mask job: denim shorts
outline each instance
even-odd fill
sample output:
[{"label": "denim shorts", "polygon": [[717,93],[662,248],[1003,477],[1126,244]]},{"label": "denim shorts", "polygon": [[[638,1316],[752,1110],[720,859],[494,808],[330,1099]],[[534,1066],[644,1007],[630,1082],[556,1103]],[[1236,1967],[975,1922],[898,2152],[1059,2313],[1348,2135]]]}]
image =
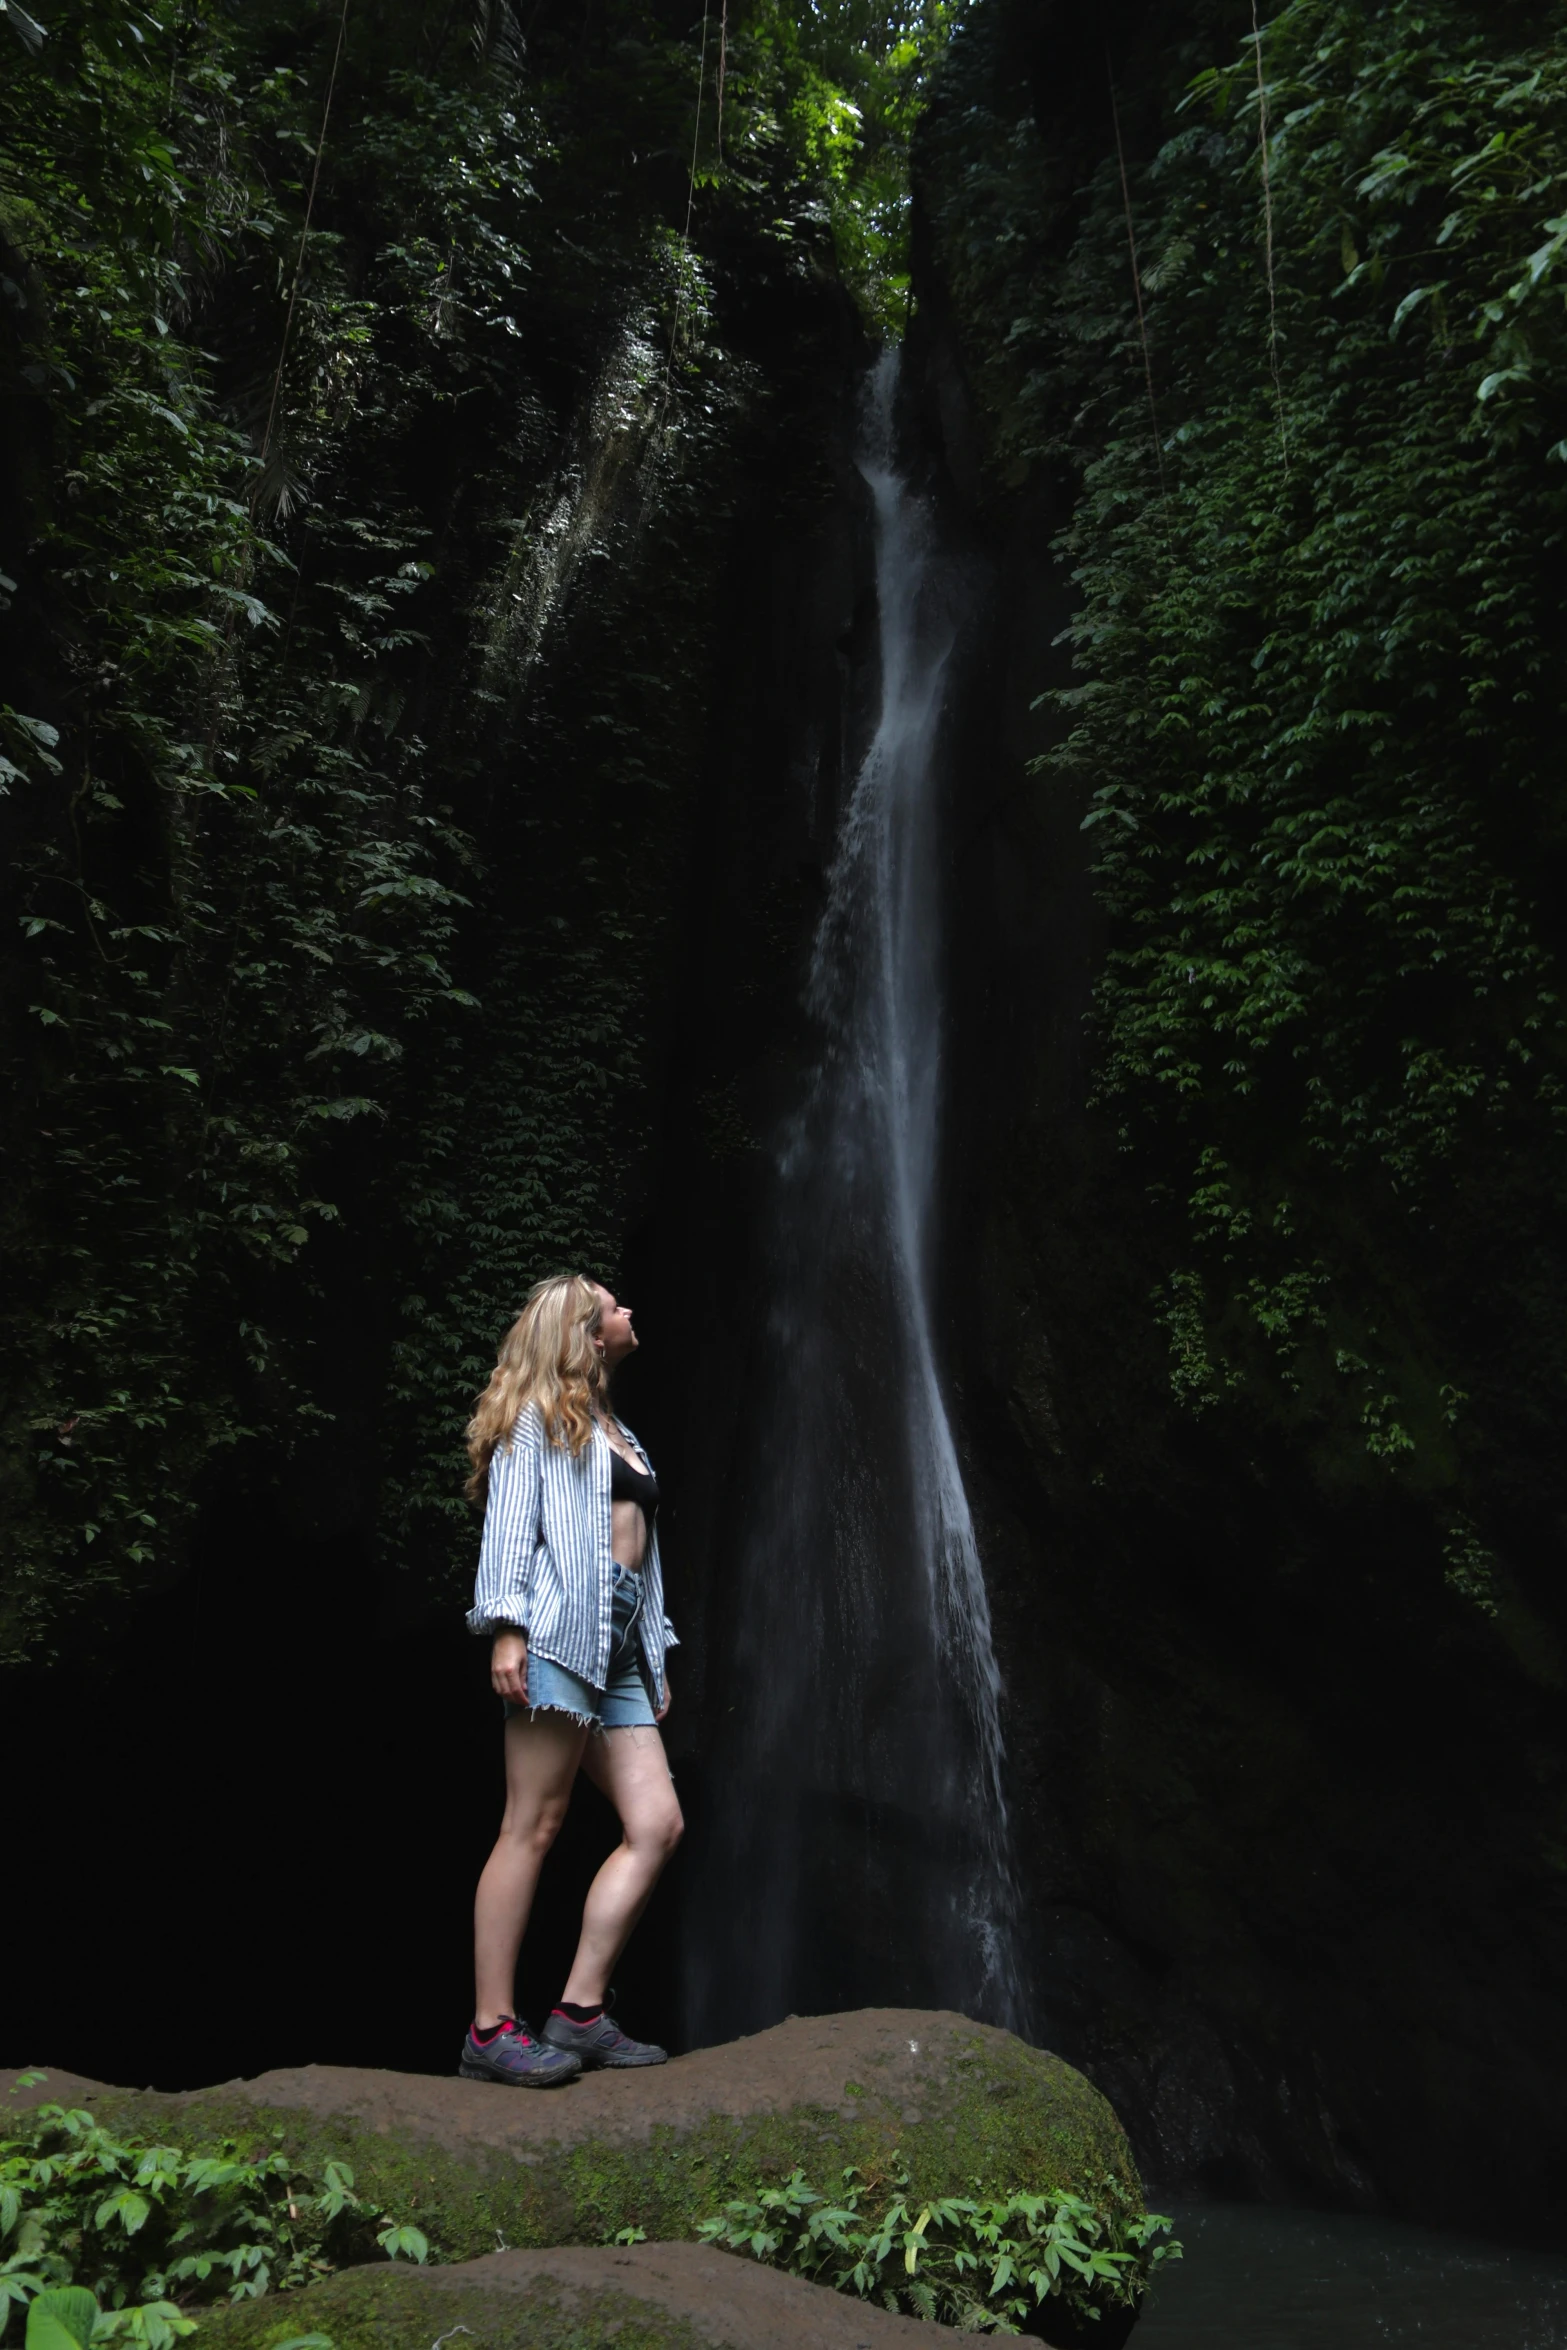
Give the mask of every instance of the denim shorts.
[{"label": "denim shorts", "polygon": [[529,1654],[527,1673],[528,1705],[520,1706],[508,1699],[503,1702],[506,1717],[525,1712],[532,1719],[540,1710],[561,1711],[596,1729],[655,1725],[657,1715],[649,1694],[638,1629],[644,1595],[640,1574],[617,1563],[614,1567],[611,1638],[607,1685],[602,1691],[552,1660]]}]

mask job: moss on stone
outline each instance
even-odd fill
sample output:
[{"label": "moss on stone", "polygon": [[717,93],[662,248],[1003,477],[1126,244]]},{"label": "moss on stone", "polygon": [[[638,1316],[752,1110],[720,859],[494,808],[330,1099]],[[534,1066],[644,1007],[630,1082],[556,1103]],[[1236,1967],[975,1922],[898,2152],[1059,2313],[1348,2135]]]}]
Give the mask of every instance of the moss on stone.
[{"label": "moss on stone", "polygon": [[600,2350],[611,2341],[617,2350],[713,2350],[712,2338],[683,2317],[635,2295],[611,2289],[589,2292],[543,2276],[521,2291],[474,2283],[433,2291],[431,2279],[414,2271],[352,2269],[300,2292],[202,2312],[200,2350],[265,2350],[310,2333],[328,2335],[336,2350],[428,2350],[439,2337],[454,2336],[456,2350]]},{"label": "moss on stone", "polygon": [[1064,2061],[997,2031],[960,2026],[934,2046],[917,2082],[893,2081],[889,2057],[856,2050],[842,2106],[812,2101],[754,2113],[694,2112],[642,2134],[583,2134],[561,2107],[562,2138],[500,2148],[464,2140],[455,2146],[410,2128],[392,2135],[341,2114],[259,2104],[232,2091],[209,2091],[181,2101],[177,2119],[164,2101],[114,2091],[95,2100],[98,2118],[114,2129],[140,2129],[196,2149],[230,2138],[246,2150],[273,2143],[316,2170],[333,2155],[352,2165],[358,2190],[394,2216],[421,2226],[442,2258],[457,2261],[497,2249],[604,2243],[630,2225],[661,2241],[687,2238],[729,2198],[802,2170],[817,2184],[832,2184],[850,2163],[875,2183],[905,2165],[916,2195],[1067,2188],[1096,2199],[1107,2181],[1139,2207],[1142,2190],[1123,2131],[1106,2100]]}]

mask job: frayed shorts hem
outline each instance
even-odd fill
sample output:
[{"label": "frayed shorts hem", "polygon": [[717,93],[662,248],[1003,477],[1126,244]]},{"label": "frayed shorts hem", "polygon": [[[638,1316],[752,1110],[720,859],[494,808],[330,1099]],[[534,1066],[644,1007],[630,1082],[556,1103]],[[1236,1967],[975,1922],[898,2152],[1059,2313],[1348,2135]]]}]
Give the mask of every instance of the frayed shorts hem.
[{"label": "frayed shorts hem", "polygon": [[597,1735],[616,1729],[656,1725],[656,1714],[639,1679],[634,1693],[596,1692],[584,1684],[587,1696],[597,1703],[581,1705],[547,1697],[520,1705],[509,1699],[503,1701],[506,1720],[521,1715],[534,1722],[542,1715],[558,1715]]},{"label": "frayed shorts hem", "polygon": [[546,1706],[518,1706],[507,1700],[506,1715],[507,1720],[520,1715],[531,1723],[543,1719],[566,1719],[576,1727],[587,1731],[592,1738],[602,1739],[613,1731],[638,1727],[657,1727],[656,1720],[651,1711],[630,1721],[605,1722],[594,1717],[578,1714],[564,1707]]},{"label": "frayed shorts hem", "polygon": [[612,1637],[608,1684],[602,1691],[550,1658],[528,1656],[528,1702],[503,1701],[507,1720],[520,1713],[533,1720],[541,1713],[557,1713],[594,1732],[631,1727],[656,1726],[656,1712],[647,1687],[637,1629],[643,1594],[639,1575],[617,1565],[613,1606]]}]

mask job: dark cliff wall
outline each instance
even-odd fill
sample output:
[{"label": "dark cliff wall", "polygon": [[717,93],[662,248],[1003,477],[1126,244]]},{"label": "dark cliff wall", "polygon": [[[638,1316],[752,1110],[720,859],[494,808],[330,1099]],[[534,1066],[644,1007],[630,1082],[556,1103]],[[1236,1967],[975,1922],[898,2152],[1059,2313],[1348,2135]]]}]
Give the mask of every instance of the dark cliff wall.
[{"label": "dark cliff wall", "polygon": [[[1030,772],[1071,721],[1038,698],[1075,680],[1062,637],[1078,595],[1056,541],[1084,495],[1072,462],[1030,455],[1071,420],[1036,409],[1021,431],[996,392],[1028,330],[1011,324],[1030,287],[1037,316],[1114,161],[1104,51],[1048,12],[982,0],[959,37],[916,189],[926,220],[912,357],[955,510],[986,546],[992,581],[987,624],[963,692],[960,798],[952,813],[953,973],[946,1332],[995,1607],[1044,2036],[1087,2068],[1123,2113],[1150,2176],[1224,2191],[1378,2205],[1423,2218],[1558,2238],[1566,2041],[1558,1829],[1564,1770],[1552,1520],[1536,1522],[1525,1602],[1487,1616],[1443,1580],[1428,1491],[1356,1469],[1268,1404],[1198,1417],[1178,1404],[1158,1302],[1169,1261],[1171,1165],[1089,1105],[1097,1045],[1088,1017],[1113,931],[1082,822],[1096,779]],[[1184,18],[1126,10],[1108,26],[1132,176],[1179,126],[1174,103],[1188,74],[1233,49],[1236,11]],[[974,299],[973,204],[1012,217],[1011,312]],[[1491,1503],[1534,1475],[1560,1492],[1553,1445],[1520,1434],[1534,1467],[1492,1466]],[[1121,341],[1132,398],[1142,393],[1137,343]],[[1125,337],[1130,287],[1104,291]]]},{"label": "dark cliff wall", "polygon": [[[636,1289],[662,1132],[676,1123],[713,1168],[748,1163],[723,1026],[789,992],[767,943],[811,886],[790,823],[725,922],[752,810],[790,806],[793,713],[832,733],[839,594],[821,630],[821,546],[843,542],[842,450],[864,331],[835,270],[812,176],[770,109],[787,97],[766,51],[735,51],[725,133],[748,178],[704,198],[682,249],[700,43],[681,13],[551,9],[528,42],[477,57],[415,7],[352,19],[279,414],[293,483],[245,577],[281,607],[211,667],[211,635],[140,690],[239,786],[228,800],[156,765],[115,699],[112,522],[151,560],[166,524],[131,495],[78,514],[74,570],[53,531],[37,457],[125,468],[130,426],[75,397],[88,364],[123,398],[162,368],[172,463],[193,439],[239,519],[284,319],[251,221],[226,264],[197,241],[232,172],[294,252],[304,197],[288,142],[318,135],[334,25],[316,11],[214,12],[202,47],[121,54],[118,11],[97,8],[36,66],[35,128],[62,178],[106,169],[87,242],[146,334],[103,343],[96,307],[75,308],[48,214],[8,211],[0,227],[29,254],[31,310],[10,306],[0,386],[19,431],[0,466],[4,564],[23,589],[0,638],[9,695],[53,733],[60,756],[6,806],[24,849],[8,880],[49,918],[5,968],[6,1065],[17,1105],[6,1168],[6,1651],[35,1643],[0,1704],[6,1776],[33,1789],[15,1851],[41,1884],[89,1870],[101,1915],[130,1919],[107,2000],[98,1951],[19,1950],[10,1988],[33,2048],[105,2077],[176,2085],[316,2054],[445,2070],[466,2009],[472,1883],[499,1817],[499,1740],[480,1647],[460,1629],[478,1526],[460,1497],[462,1422],[531,1279],[571,1260]],[[193,153],[224,134],[205,181],[176,180],[149,232],[172,247],[161,298],[214,377],[139,313],[142,213],[113,214],[132,136],[175,105]],[[143,973],[103,960],[52,899],[75,819],[114,919],[141,892],[161,929]],[[414,1019],[366,980],[444,889],[440,979],[474,999]],[[605,1815],[585,1801],[523,1978],[534,2006],[557,1995],[571,1940],[570,1891],[607,1845]],[[620,1986],[645,2030],[676,2028],[671,1932],[652,1919]],[[189,1976],[170,1951],[221,1952],[223,2056],[190,2030]],[[145,1012],[180,1070],[105,1064],[101,1038]],[[184,626],[192,588],[141,579],[140,618]],[[33,365],[45,332],[69,337],[75,373]],[[363,1099],[318,1116],[342,1066]],[[202,112],[216,67],[230,75],[217,130]],[[83,637],[104,656],[101,694],[79,675]],[[305,1226],[280,1215],[294,1191],[315,1195]],[[683,1301],[650,1314],[653,1354]]]},{"label": "dark cliff wall", "polygon": [[807,479],[863,332],[836,268],[831,184],[801,92],[815,70],[767,8],[733,29],[719,170],[715,56],[679,9],[634,1],[464,15],[386,0],[345,31],[313,5],[160,16],[149,39],[95,0],[53,38],[13,51],[0,109],[31,197],[0,204],[7,300],[0,332],[4,880],[8,945],[0,975],[0,1062],[14,1102],[0,1210],[11,1270],[0,1312],[0,1491],[12,1536],[0,1568],[0,1665],[106,1652],[141,1601],[182,1574],[194,1515],[222,1483],[289,1501],[319,1531],[371,1523],[425,1596],[467,1555],[456,1478],[466,1397],[487,1373],[495,1334],[542,1265],[614,1261],[634,1205],[685,943],[680,925],[728,666],[736,553]]},{"label": "dark cliff wall", "polygon": [[[487,1688],[487,1652],[460,1624],[478,1521],[457,1535],[455,1576],[425,1580],[389,1560],[369,1460],[342,1452],[343,1429],[290,1462],[213,1483],[183,1574],[128,1616],[113,1654],[53,1675],[13,1676],[3,1716],[7,1771],[34,1792],[13,1833],[17,1864],[40,1877],[88,1864],[102,1915],[150,1919],[115,1959],[113,2001],[103,1998],[101,1952],[30,1945],[14,1954],[12,1997],[31,2049],[105,2077],[190,2086],[220,2062],[196,2031],[184,1951],[222,1976],[224,2067],[247,2073],[306,2056],[445,2072],[467,2011],[471,1898],[502,1804],[497,1710]],[[750,368],[755,437],[705,520],[681,610],[657,557],[567,628],[533,708],[568,698],[582,661],[617,668],[640,630],[689,662],[693,606],[703,650],[684,673],[703,715],[636,884],[654,902],[663,945],[633,964],[639,1051],[615,1083],[591,1089],[582,1179],[624,1203],[624,1251],[596,1261],[636,1308],[648,1358],[628,1371],[621,1404],[658,1458],[679,1654],[670,1741],[687,1808],[700,1817],[704,1626],[721,1606],[725,1520],[743,1500],[719,1475],[734,1414],[769,1087],[786,1088],[801,962],[854,726],[847,644],[869,616],[848,450],[863,345],[847,298],[824,280],[746,313],[742,289],[730,362]],[[584,1785],[550,1867],[523,1963],[520,1996],[530,2014],[559,1996],[588,1879],[615,1838],[608,1808]],[[537,1173],[529,1138],[497,1125],[488,1151],[495,1182],[457,1150],[451,1244],[505,1284],[509,1191]],[[681,2044],[679,1861],[617,1973],[621,2010],[636,2028]],[[487,1022],[476,1051],[443,1074],[474,1115],[495,1102],[548,1128],[551,1090],[528,1077],[528,1030]],[[386,1261],[371,1259],[333,1285],[318,1333],[359,1381],[368,1361],[355,1299],[385,1304]],[[620,903],[574,967],[621,991]],[[393,1407],[375,1391],[356,1404],[356,1442],[383,1441]],[[538,910],[561,920],[572,893]]]},{"label": "dark cliff wall", "polygon": [[[835,826],[876,691],[865,514],[850,455],[862,332],[811,231],[809,189],[723,198],[704,219],[701,340],[681,374],[683,439],[647,501],[651,416],[626,326],[666,347],[690,77],[658,12],[625,11],[619,49],[566,9],[537,32],[539,210],[505,222],[529,268],[453,335],[434,245],[394,303],[374,274],[413,249],[378,199],[394,182],[430,243],[420,172],[398,181],[364,90],[366,143],[328,161],[321,214],[344,266],[316,283],[324,367],[367,285],[385,300],[371,399],[306,453],[349,486],[295,527],[312,661],[349,594],[377,592],[388,567],[358,541],[360,492],[395,504],[427,642],[321,661],[309,728],[267,734],[282,688],[258,653],[236,758],[259,743],[312,808],[320,746],[421,784],[483,854],[439,866],[469,902],[444,942],[482,1015],[408,1036],[382,1124],[321,1128],[298,1180],[349,1213],[254,1270],[221,1233],[206,1258],[177,1257],[163,1213],[192,1154],[184,1067],[163,1071],[121,1122],[113,1087],[87,1109],[60,1027],[93,1041],[108,996],[86,930],[72,936],[55,1025],[35,1036],[20,963],[9,981],[27,1117],[8,1228],[26,1263],[9,1491],[19,1524],[91,1454],[111,1490],[118,1426],[70,1383],[114,1370],[115,1331],[45,1329],[60,1235],[114,1257],[114,1218],[48,1172],[57,1111],[116,1144],[90,1160],[94,1185],[135,1173],[134,1339],[203,1371],[158,1486],[206,1508],[185,1567],[171,1544],[123,1609],[59,1510],[73,1575],[30,1582],[99,1668],[7,1692],[7,1777],[36,1788],[12,1837],[17,1878],[88,1873],[117,1949],[29,1941],[14,1990],[43,2055],[167,2086],[209,2075],[182,1953],[221,1952],[225,2071],[314,2056],[445,2068],[464,2009],[468,1901],[498,1803],[493,1710],[463,1634],[452,1440],[489,1341],[548,1257],[587,1253],[637,1306],[647,1348],[625,1392],[664,1474],[678,1652],[671,1748],[698,1829],[712,1725],[725,1711],[726,1557],[748,1504],[739,1433],[763,1338],[767,1149],[812,1048],[799,993]],[[1235,6],[1082,12],[973,0],[923,150],[910,400],[953,548],[989,581],[951,708],[949,1148],[943,1331],[996,1614],[1040,2030],[1110,2092],[1152,2177],[1556,2235],[1563,2142],[1559,1493],[1551,1361],[1538,1343],[1510,1452],[1482,1451],[1460,1499],[1517,1496],[1513,1569],[1444,1580],[1431,1498],[1261,1401],[1193,1416],[1174,1393],[1157,1295],[1171,1265],[1170,1167],[1120,1149],[1084,1020],[1115,936],[1081,823],[1094,785],[1030,772],[1066,721],[1035,701],[1072,678],[1059,637],[1077,602],[1051,541],[1079,512],[1082,455],[1048,397],[1020,412],[1016,371],[1115,169],[1106,46],[1137,200],[1187,74],[1231,53],[1250,16]],[[7,651],[27,702],[78,758],[89,682],[71,629],[49,640],[50,559],[31,542]],[[317,1094],[306,983],[260,991],[241,1073],[288,1147]],[[632,2028],[679,2034],[681,1884],[674,1878],[631,1949],[621,1986]],[[574,1888],[609,1834],[590,1803],[562,1854],[522,1987],[534,2004],[557,1990]],[[164,788],[122,743],[134,839],[105,803],[92,865],[168,907],[140,814]],[[234,1076],[191,947],[167,986],[193,1066]],[[307,96],[264,136],[314,137],[321,24],[285,46]],[[291,1365],[235,1363],[234,1316],[258,1297]],[[191,342],[253,313],[219,277],[192,296]],[[38,426],[34,315],[7,356],[7,397]],[[1122,284],[1104,374],[1143,394]],[[241,336],[223,396],[246,415],[267,375]],[[244,905],[251,839],[242,812],[215,870]],[[541,569],[558,507],[577,566],[552,601]],[[318,863],[363,845],[360,818],[336,814]],[[37,521],[37,446],[5,492]],[[487,137],[511,102],[482,82],[472,105]],[[1555,1275],[1542,1256],[1529,1327],[1549,1322]],[[4,223],[30,301],[30,223]],[[50,818],[64,856],[73,767]],[[377,1561],[388,1526],[412,1578]]]}]

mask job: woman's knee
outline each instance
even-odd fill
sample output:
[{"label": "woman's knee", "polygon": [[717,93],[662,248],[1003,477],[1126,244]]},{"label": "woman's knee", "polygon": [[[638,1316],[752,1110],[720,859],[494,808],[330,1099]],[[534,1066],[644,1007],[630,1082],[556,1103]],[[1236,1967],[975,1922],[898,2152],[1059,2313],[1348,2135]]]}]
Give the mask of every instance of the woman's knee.
[{"label": "woman's knee", "polygon": [[672,1800],[667,1806],[662,1806],[650,1818],[638,1840],[646,1847],[656,1852],[661,1860],[667,1861],[677,1847],[684,1833],[684,1821],[678,1802]]},{"label": "woman's knee", "polygon": [[552,1800],[535,1801],[525,1806],[508,1805],[502,1823],[501,1833],[503,1838],[541,1857],[548,1852],[557,1838],[566,1816],[568,1802]]}]

